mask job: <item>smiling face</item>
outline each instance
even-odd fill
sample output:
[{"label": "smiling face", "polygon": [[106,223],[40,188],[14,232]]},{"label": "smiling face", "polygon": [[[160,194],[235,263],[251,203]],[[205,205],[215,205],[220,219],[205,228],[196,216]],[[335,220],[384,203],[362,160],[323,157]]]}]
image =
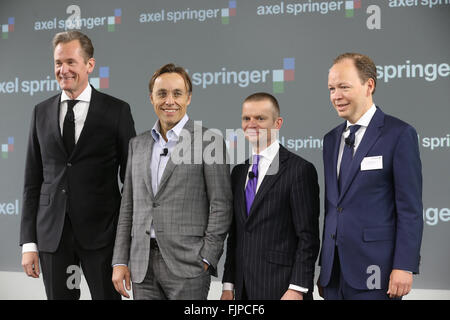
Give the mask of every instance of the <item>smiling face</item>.
[{"label": "smiling face", "polygon": [[242,110],[242,126],[245,136],[256,149],[258,153],[260,152],[270,145],[276,138],[278,131],[281,127],[283,120],[282,118],[278,116],[276,111],[270,100],[264,99],[265,100],[254,101],[252,100],[244,102]]},{"label": "smiling face", "polygon": [[66,43],[59,43],[54,50],[54,60],[55,76],[62,90],[64,90],[68,96],[74,99],[80,95],[83,90],[88,86],[88,75],[93,71],[95,64],[95,59],[91,58],[86,60],[79,42],[77,39]]},{"label": "smiling face", "polygon": [[354,63],[351,59],[345,59],[333,65],[329,72],[328,81],[328,86],[330,93],[330,99],[339,116],[340,117],[347,120],[351,123],[356,123],[361,117],[373,104],[372,95],[374,88],[374,82],[371,77],[367,81],[363,82],[360,77]]},{"label": "smiling face", "polygon": [[164,73],[156,78],[150,95],[150,99],[154,107],[155,112],[159,120],[161,133],[165,137],[166,133],[171,129],[183,118],[187,111],[187,107],[190,103],[191,99],[191,95],[187,88],[185,81],[182,76],[177,73]]}]

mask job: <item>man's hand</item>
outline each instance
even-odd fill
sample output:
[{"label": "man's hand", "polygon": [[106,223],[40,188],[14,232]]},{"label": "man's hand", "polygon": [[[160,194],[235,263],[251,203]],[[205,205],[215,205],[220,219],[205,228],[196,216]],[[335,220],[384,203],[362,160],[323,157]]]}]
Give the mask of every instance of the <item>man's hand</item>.
[{"label": "man's hand", "polygon": [[413,275],[406,271],[397,269],[393,269],[390,275],[389,287],[387,293],[390,298],[398,298],[408,294],[411,289],[413,281]]},{"label": "man's hand", "polygon": [[29,277],[38,278],[39,278],[40,271],[39,266],[39,257],[37,252],[26,252],[22,254],[22,266],[24,270],[24,271]]},{"label": "man's hand", "polygon": [[234,300],[234,291],[232,290],[224,290],[222,291],[222,295],[220,299],[221,300]]},{"label": "man's hand", "polygon": [[295,290],[289,289],[288,289],[282,297],[281,300],[303,300],[303,293]]},{"label": "man's hand", "polygon": [[204,272],[205,271],[207,271],[209,267],[209,265],[205,262],[203,261]]},{"label": "man's hand", "polygon": [[[112,281],[117,292],[118,292],[123,296],[127,298],[131,298],[130,297],[126,290],[130,291],[131,289],[131,284],[130,280],[131,278],[129,268],[126,266],[114,266],[113,269]],[[125,283],[126,291],[124,287],[124,282],[125,280]]]},{"label": "man's hand", "polygon": [[320,284],[320,277],[317,281],[316,286],[317,284],[319,296],[323,298],[324,300],[324,295],[323,288]]}]

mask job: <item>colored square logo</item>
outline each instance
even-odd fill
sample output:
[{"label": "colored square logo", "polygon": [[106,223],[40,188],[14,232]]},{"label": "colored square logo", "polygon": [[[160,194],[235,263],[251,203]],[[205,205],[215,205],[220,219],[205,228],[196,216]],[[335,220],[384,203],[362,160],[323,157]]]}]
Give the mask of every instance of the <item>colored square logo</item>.
[{"label": "colored square logo", "polygon": [[346,1],[345,2],[345,13],[346,17],[351,18],[349,17],[354,17],[354,9],[360,9],[361,7],[361,0],[348,0]]},{"label": "colored square logo", "polygon": [[14,150],[14,137],[8,137],[8,143],[6,144],[2,144],[1,147],[2,158],[5,159],[9,158],[8,157],[8,153],[13,152]]},{"label": "colored square logo", "polygon": [[94,77],[90,78],[90,82],[92,86],[96,89],[105,89],[109,88],[109,84],[110,68],[107,66],[101,66],[99,69],[99,77]]},{"label": "colored square logo", "polygon": [[284,93],[284,82],[273,82],[273,92],[276,93]]},{"label": "colored square logo", "polygon": [[109,88],[109,78],[100,78],[100,87],[101,89],[108,88]]},{"label": "colored square logo", "polygon": [[229,16],[236,16],[236,1],[229,1]]},{"label": "colored square logo", "polygon": [[109,67],[100,67],[99,72],[100,79],[101,78],[108,78],[109,76]]},{"label": "colored square logo", "polygon": [[295,68],[295,58],[284,58],[283,63],[283,69],[288,70],[294,70]]},{"label": "colored square logo", "polygon": [[8,20],[8,24],[4,24],[0,25],[1,27],[2,39],[8,39],[8,35],[9,33],[14,31],[15,18],[13,17],[9,17]]},{"label": "colored square logo", "polygon": [[96,89],[99,89],[100,87],[100,79],[97,77],[93,77],[89,79],[90,84]]},{"label": "colored square logo", "polygon": [[294,81],[295,79],[295,70],[284,70],[284,81]]},{"label": "colored square logo", "polygon": [[284,70],[273,70],[273,82],[283,82],[284,80]]}]

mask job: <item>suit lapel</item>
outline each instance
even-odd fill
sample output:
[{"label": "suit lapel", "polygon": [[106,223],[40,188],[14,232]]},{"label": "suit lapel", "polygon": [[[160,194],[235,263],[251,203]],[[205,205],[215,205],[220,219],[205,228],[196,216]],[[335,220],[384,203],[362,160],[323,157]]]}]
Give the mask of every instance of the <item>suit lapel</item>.
[{"label": "suit lapel", "polygon": [[286,168],[285,162],[289,155],[288,151],[284,147],[280,145],[279,151],[273,160],[257,192],[249,213],[249,219],[254,215],[255,211],[263,200],[265,196],[272,186],[279,178],[282,174]]},{"label": "suit lapel", "polygon": [[[176,166],[172,160],[172,154],[171,156],[167,163],[165,168],[159,185],[157,194],[155,196],[156,198],[165,187]],[[195,144],[193,138],[194,140],[194,126],[193,122],[190,118],[186,123],[183,128],[184,129],[188,130],[191,136],[191,159],[193,162],[194,158],[194,146]],[[176,148],[175,146],[174,151]]]},{"label": "suit lapel", "polygon": [[60,125],[59,121],[60,115],[60,106],[61,94],[58,94],[51,103],[49,110],[49,114],[48,119],[52,119],[49,121],[50,129],[54,135],[58,145],[67,156],[67,152],[64,145],[62,137]]},{"label": "suit lapel", "polygon": [[245,163],[244,165],[243,163],[241,170],[238,174],[239,178],[235,192],[235,198],[236,196],[235,202],[236,200],[239,206],[239,210],[240,214],[239,215],[242,219],[244,224],[247,219],[248,218],[246,208],[246,204],[245,185],[250,164],[248,158]]},{"label": "suit lapel", "polygon": [[92,90],[91,97],[89,104],[88,113],[87,113],[84,125],[74,149],[72,154],[70,157],[77,153],[79,149],[83,147],[84,144],[89,142],[89,138],[92,134],[91,133],[92,129],[95,128],[97,121],[101,121],[102,117],[102,113],[107,110],[107,106],[103,103],[103,99],[100,93],[91,86]]},{"label": "suit lapel", "polygon": [[360,170],[360,165],[363,159],[374,144],[377,140],[381,132],[381,129],[384,125],[384,114],[377,106],[377,110],[375,113],[368,126],[361,142],[357,149],[351,164],[348,176],[339,197],[339,201],[343,197],[351,184],[356,175]]},{"label": "suit lapel", "polygon": [[153,201],[155,197],[154,196],[152,185],[151,166],[151,157],[153,148],[154,140],[151,134],[151,131],[148,131],[145,136],[145,137],[142,150],[139,151],[143,153],[144,177],[144,181],[152,200]]},{"label": "suit lapel", "polygon": [[331,188],[332,193],[327,196],[337,202],[339,196],[339,192],[337,174],[337,166],[339,151],[341,140],[342,135],[346,127],[346,122],[337,127],[334,132],[333,141],[333,147],[334,147],[332,155],[334,160],[331,163],[332,166],[330,170],[332,174],[330,178]]}]

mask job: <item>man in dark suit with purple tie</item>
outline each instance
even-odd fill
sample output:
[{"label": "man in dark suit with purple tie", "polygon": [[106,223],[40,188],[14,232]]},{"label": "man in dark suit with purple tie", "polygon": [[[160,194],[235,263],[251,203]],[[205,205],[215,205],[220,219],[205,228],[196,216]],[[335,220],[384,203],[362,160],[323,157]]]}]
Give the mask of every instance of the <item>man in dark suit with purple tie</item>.
[{"label": "man in dark suit with purple tie", "polygon": [[400,298],[410,292],[413,280],[413,273],[418,273],[423,224],[422,215],[422,177],[417,134],[414,128],[405,122],[384,113],[373,102],[377,73],[375,64],[369,57],[358,53],[348,53],[338,56],[329,72],[328,83],[331,101],[339,116],[347,120],[324,136],[323,153],[325,184],[325,217],[320,260],[321,269],[318,286],[320,292],[325,299],[379,299]]},{"label": "man in dark suit with purple tie", "polygon": [[232,185],[234,201],[234,217],[227,243],[227,251],[223,281],[224,285],[222,299],[252,300],[257,299],[277,300],[282,299],[312,299],[314,268],[319,248],[319,230],[318,226],[319,206],[319,190],[317,174],[314,165],[299,156],[288,151],[277,140],[278,132],[283,122],[277,100],[272,95],[265,93],[255,93],[244,100],[242,111],[242,128],[246,137],[254,147],[252,160],[236,166],[232,172]]}]

